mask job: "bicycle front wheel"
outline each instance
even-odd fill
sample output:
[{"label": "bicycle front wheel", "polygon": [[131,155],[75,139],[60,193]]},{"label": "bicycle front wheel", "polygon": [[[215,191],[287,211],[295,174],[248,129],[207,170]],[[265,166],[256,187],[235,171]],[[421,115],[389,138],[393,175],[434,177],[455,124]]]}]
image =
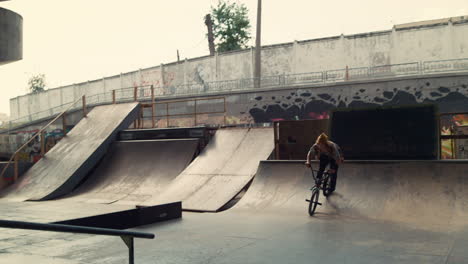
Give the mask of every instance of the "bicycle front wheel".
[{"label": "bicycle front wheel", "polygon": [[312,216],[314,215],[318,202],[319,194],[319,190],[318,188],[314,188],[312,191],[312,195],[309,202],[309,206],[308,211],[309,211],[309,215]]}]

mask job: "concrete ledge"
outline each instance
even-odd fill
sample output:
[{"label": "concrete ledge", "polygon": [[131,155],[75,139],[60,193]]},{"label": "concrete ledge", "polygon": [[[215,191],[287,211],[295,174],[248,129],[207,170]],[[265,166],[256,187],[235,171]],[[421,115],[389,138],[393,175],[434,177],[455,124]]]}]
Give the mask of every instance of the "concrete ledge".
[{"label": "concrete ledge", "polygon": [[182,203],[178,202],[165,204],[146,207],[141,207],[134,209],[99,215],[75,219],[56,222],[53,224],[61,224],[81,226],[117,229],[127,229],[173,219],[182,218]]}]

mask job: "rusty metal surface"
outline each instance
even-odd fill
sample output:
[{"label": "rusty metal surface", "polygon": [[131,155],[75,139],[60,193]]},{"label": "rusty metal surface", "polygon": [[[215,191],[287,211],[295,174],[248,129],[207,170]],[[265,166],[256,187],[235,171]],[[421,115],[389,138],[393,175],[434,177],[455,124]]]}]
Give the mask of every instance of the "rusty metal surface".
[{"label": "rusty metal surface", "polygon": [[202,153],[175,179],[161,195],[141,204],[144,205],[151,205],[177,201],[182,201],[183,209],[187,210],[208,211],[217,211],[228,202],[247,185],[254,175],[257,170],[258,164],[260,160],[267,159],[273,150],[273,130],[270,128],[252,128],[250,129],[219,129],[213,138]]},{"label": "rusty metal surface", "polygon": [[71,130],[64,138],[30,169],[12,186],[4,190],[0,196],[4,199],[17,201],[32,200],[42,200],[53,199],[67,194],[72,191],[95,165],[105,153],[110,144],[115,138],[118,131],[128,127],[134,119],[138,109],[138,103],[129,103],[125,104],[121,104],[101,106],[96,107]]},{"label": "rusty metal surface", "polygon": [[329,123],[329,119],[320,119],[318,120],[309,120],[287,121],[281,121],[277,122],[278,126],[277,151],[279,156],[275,159],[282,160],[290,160],[303,159],[307,154],[311,146],[315,143],[315,139],[322,133],[329,135],[328,127]]},{"label": "rusty metal surface", "polygon": [[179,175],[191,161],[193,158],[198,146],[198,139],[178,139],[174,140],[143,140],[121,141],[115,142],[112,146],[108,154],[92,174],[88,178],[85,183],[74,192],[66,200],[78,201],[96,203],[112,203],[117,202],[121,204],[130,204],[134,205],[141,203],[162,192],[173,179]]}]

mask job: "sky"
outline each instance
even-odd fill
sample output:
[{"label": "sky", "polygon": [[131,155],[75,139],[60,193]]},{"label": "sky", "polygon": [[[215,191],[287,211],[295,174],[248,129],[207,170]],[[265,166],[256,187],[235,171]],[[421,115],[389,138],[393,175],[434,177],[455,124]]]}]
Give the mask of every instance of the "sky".
[{"label": "sky", "polygon": [[[218,0],[65,0],[12,0],[0,3],[0,7],[6,8],[18,13],[23,17],[23,60],[0,66],[0,113],[9,113],[9,99],[28,93],[27,81],[32,75],[45,74],[47,89],[96,79],[176,61],[178,49],[181,59],[209,55],[204,16],[210,11],[210,7],[217,4]],[[262,0],[262,45],[281,43],[345,34],[350,34],[391,29],[393,25],[411,22],[456,16],[468,15],[468,3],[464,0],[397,0],[387,1],[365,0],[330,0],[324,1],[302,0]],[[255,33],[257,0],[232,0],[246,5],[249,10],[249,15],[252,26],[250,46],[255,44]]]}]

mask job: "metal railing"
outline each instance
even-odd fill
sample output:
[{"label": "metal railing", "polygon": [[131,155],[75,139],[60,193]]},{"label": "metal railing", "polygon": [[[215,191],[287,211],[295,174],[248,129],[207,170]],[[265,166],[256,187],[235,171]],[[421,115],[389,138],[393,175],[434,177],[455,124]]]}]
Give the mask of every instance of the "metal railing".
[{"label": "metal railing", "polygon": [[66,136],[66,113],[76,104],[81,101],[82,102],[83,116],[86,116],[87,107],[86,106],[86,98],[83,94],[83,96],[71,104],[51,121],[43,127],[33,136],[19,148],[15,151],[11,157],[8,162],[4,167],[0,174],[0,179],[3,179],[4,176],[11,163],[14,163],[14,170],[13,181],[16,181],[19,176],[18,166],[19,158],[19,153],[38,137],[40,137],[41,147],[41,157],[45,155],[46,150],[45,149],[45,130],[60,118],[62,118],[62,122],[63,126],[64,136]]},{"label": "metal railing", "polygon": [[47,231],[59,232],[72,233],[89,234],[96,235],[119,236],[124,242],[127,246],[129,250],[129,263],[134,264],[134,238],[139,238],[152,239],[156,236],[152,233],[148,233],[129,231],[125,231],[112,229],[102,228],[86,227],[69,225],[57,224],[49,224],[28,222],[18,221],[4,220],[0,220],[0,227],[8,228]]},{"label": "metal railing", "polygon": [[442,60],[436,61],[427,61],[422,63],[423,71],[423,72],[428,73],[436,73],[447,72],[460,71],[464,71],[468,69],[468,58],[463,59]]},{"label": "metal railing", "polygon": [[[161,123],[165,127],[171,127],[170,123],[170,119],[180,117],[193,119],[193,123],[190,125],[196,126],[200,125],[199,121],[199,117],[205,115],[222,115],[222,124],[227,125],[226,115],[227,111],[226,97],[205,97],[207,98],[184,99],[160,102],[142,103],[139,118],[136,123],[137,124],[135,128],[141,129],[142,128],[147,128],[144,121],[149,119],[151,122],[151,129],[156,127],[161,128],[159,121],[166,121]],[[223,110],[209,110],[203,109],[203,102],[207,101],[217,101]],[[180,103],[186,103],[192,105],[192,111],[176,111],[176,113],[171,113],[174,109],[174,105],[178,104]],[[150,109],[151,113],[150,115],[145,115],[145,109]],[[201,106],[202,110],[199,110]]]},{"label": "metal railing", "polygon": [[[273,76],[262,76],[259,81],[255,78],[248,78],[208,82],[190,83],[160,87],[154,87],[149,85],[116,89],[109,92],[91,95],[87,95],[88,105],[95,105],[115,103],[117,102],[142,101],[150,100],[152,96],[160,98],[171,96],[195,96],[211,94],[219,92],[242,91],[253,90],[259,88],[273,88],[292,87],[304,85],[316,86],[339,82],[361,80],[367,80],[392,77],[410,76],[428,74],[437,74],[445,72],[468,71],[468,57],[463,59],[441,60],[395,64],[367,67],[348,68],[329,70],[321,72],[310,72],[290,74],[285,74]],[[67,107],[70,103],[39,112],[9,122],[9,130],[20,125],[51,116]],[[261,84],[255,88],[256,83]]]}]

